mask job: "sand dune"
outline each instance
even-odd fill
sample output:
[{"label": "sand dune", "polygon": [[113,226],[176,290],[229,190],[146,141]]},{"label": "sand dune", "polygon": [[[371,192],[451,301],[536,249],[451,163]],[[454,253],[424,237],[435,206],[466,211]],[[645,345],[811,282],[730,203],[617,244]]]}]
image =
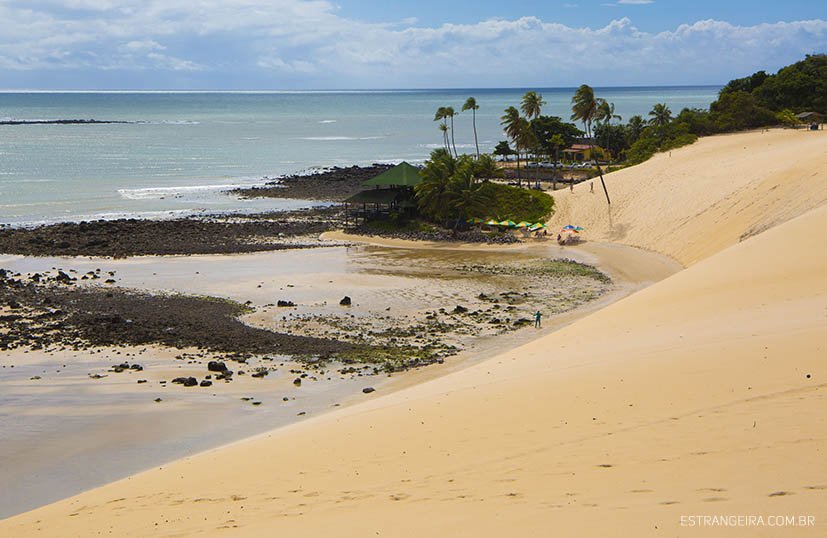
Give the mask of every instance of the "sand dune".
[{"label": "sand dune", "polygon": [[573,193],[563,190],[555,194],[557,211],[551,222],[553,229],[571,223],[586,227],[588,239],[619,242],[667,254],[685,265],[693,264],[747,237],[777,225],[827,202],[827,131],[775,130],[702,138],[696,144],[656,156],[641,165],[610,174],[605,180],[613,203],[608,209],[598,179],[594,180],[594,195],[587,182],[576,186]]},{"label": "sand dune", "polygon": [[[616,198],[614,227],[624,231],[617,239],[668,253],[692,267],[539,340],[472,367],[417,386],[132,477],[0,523],[0,536],[246,536],[824,536],[827,523],[827,366],[823,360],[827,344],[827,205],[791,218],[817,202],[813,180],[792,180],[759,157],[738,159],[740,187],[714,185],[718,198],[689,185],[693,162],[705,169],[723,153],[766,136],[776,161],[823,150],[824,138],[784,132],[799,142],[788,144],[779,133],[724,136],[672,154],[682,173],[670,169],[667,155],[608,179]],[[764,518],[761,527],[682,527],[681,516],[751,515]],[[588,186],[560,205],[595,234],[613,231],[589,211]],[[814,526],[778,528],[778,516],[814,517]],[[726,236],[711,242],[694,242],[695,235],[714,222]],[[670,188],[645,187],[648,176],[669,176]],[[790,218],[787,222],[737,243],[742,234]],[[776,204],[777,191],[803,197]],[[655,236],[644,231],[660,221],[663,227]]]}]

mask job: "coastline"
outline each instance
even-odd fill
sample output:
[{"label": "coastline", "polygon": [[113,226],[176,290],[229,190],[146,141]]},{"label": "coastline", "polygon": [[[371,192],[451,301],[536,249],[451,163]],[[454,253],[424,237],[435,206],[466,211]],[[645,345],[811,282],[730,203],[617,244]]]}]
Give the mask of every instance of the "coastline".
[{"label": "coastline", "polygon": [[[294,388],[292,371],[307,371],[305,364],[287,359],[263,381],[241,376],[230,385],[219,384],[205,389],[178,389],[160,382],[176,376],[203,376],[205,367],[189,363],[205,361],[197,350],[180,352],[149,345],[149,349],[125,346],[52,355],[19,351],[8,352],[5,361],[16,365],[16,380],[5,379],[6,402],[0,406],[8,414],[43,418],[22,420],[20,426],[43,432],[35,437],[8,435],[0,450],[16,455],[16,465],[3,473],[4,479],[14,483],[29,475],[26,491],[6,500],[7,516],[167,462],[318,415],[331,409],[383,395],[472,366],[480,361],[545,335],[678,269],[666,263],[662,273],[634,281],[616,277],[610,293],[565,313],[544,318],[543,330],[526,329],[474,338],[472,346],[438,364],[384,376],[340,376],[327,382],[312,382],[299,389]],[[309,259],[336,259],[334,252],[368,248],[368,276],[382,269],[373,259],[388,247],[376,247],[362,237],[363,247],[334,246],[323,250],[199,255],[130,257],[126,259],[1,257],[4,268],[25,273],[44,271],[51,266],[76,267],[79,275],[93,267],[114,274],[120,287],[203,295],[219,295],[236,301],[251,300],[258,308],[280,296],[320,305],[318,293],[307,279],[330,278],[352,290],[357,281],[334,274],[301,276],[288,269]],[[526,259],[568,257],[600,266],[614,276],[617,268],[604,264],[598,256],[541,242],[511,246],[435,244],[393,240],[396,252],[391,259],[409,258],[408,250],[429,257],[462,252],[464,260],[472,260],[475,252],[496,255],[510,253]],[[76,455],[54,466],[47,450],[35,448],[44,440],[60,434],[62,448]],[[106,426],[125,421],[138,430],[152,428],[153,434],[128,436],[121,441],[106,434]],[[144,371],[113,374],[107,370],[124,359],[141,364]],[[371,275],[364,285],[399,290],[407,285],[403,279],[381,284]],[[272,328],[266,309],[246,322],[258,327]],[[259,285],[274,277],[282,289]],[[104,374],[108,378],[90,382],[87,374]],[[362,304],[366,299],[366,288],[353,296]],[[282,276],[265,274],[279,263]],[[656,260],[650,253],[634,252],[645,259]],[[366,386],[375,389],[375,394],[361,394]],[[330,269],[330,262],[310,262]],[[233,426],[216,428],[215,421]],[[134,384],[137,378],[148,380],[145,384]],[[356,245],[351,237],[343,244]],[[73,424],[68,431],[61,423]],[[51,427],[48,421],[61,419]],[[177,355],[189,360],[174,360]]]},{"label": "coastline", "polygon": [[[0,522],[14,537],[38,528],[46,535],[58,532],[40,522],[66,521],[71,529],[113,523],[126,536],[150,532],[160,510],[174,515],[165,532],[292,532],[344,528],[356,535],[391,529],[366,517],[369,511],[425,532],[449,528],[468,534],[541,531],[552,516],[562,530],[598,536],[621,526],[646,533],[654,519],[664,529],[676,530],[677,514],[702,510],[712,501],[729,509],[804,510],[822,517],[823,486],[811,478],[825,471],[820,454],[825,433],[819,425],[820,380],[824,376],[816,351],[823,342],[825,257],[812,238],[827,227],[818,177],[822,154],[799,171],[790,163],[769,168],[755,148],[686,186],[686,166],[720,161],[722,148],[715,140],[672,152],[678,164],[665,167],[664,156],[609,177],[609,188],[621,192],[612,213],[590,216],[588,185],[577,186],[557,218],[587,223],[590,233],[615,243],[584,243],[583,252],[635,262],[614,271],[647,282],[652,266],[643,259],[629,260],[626,241],[674,256],[690,267],[655,285],[581,317],[533,341],[435,379],[408,387],[397,378],[401,391],[193,456],[41,509]],[[215,507],[237,509],[234,496],[245,498],[246,513],[201,524],[195,496],[208,497]],[[765,137],[767,160],[812,146],[797,133]],[[786,464],[777,472],[745,475],[737,464],[747,460],[750,468],[785,461],[792,452],[803,464]],[[729,166],[742,166],[743,182],[716,188]],[[457,505],[477,523],[469,526],[455,518]],[[588,517],[596,505],[609,510],[601,522]],[[497,251],[497,247],[458,245],[460,251]],[[714,218],[726,233],[706,235]],[[120,497],[135,502],[116,517]],[[262,451],[272,457],[258,466],[250,463]],[[657,176],[671,197],[647,182]],[[735,143],[752,142],[757,133],[746,133]],[[345,458],[348,466],[331,466],[332,458]],[[507,520],[491,518],[497,510],[505,510]],[[384,247],[409,248],[395,239]],[[224,459],[233,460],[232,470],[219,467]],[[611,487],[606,490],[606,473],[612,473]],[[406,466],[395,465],[403,453]],[[154,495],[153,504],[139,502]],[[748,281],[740,274],[748,266]]]}]

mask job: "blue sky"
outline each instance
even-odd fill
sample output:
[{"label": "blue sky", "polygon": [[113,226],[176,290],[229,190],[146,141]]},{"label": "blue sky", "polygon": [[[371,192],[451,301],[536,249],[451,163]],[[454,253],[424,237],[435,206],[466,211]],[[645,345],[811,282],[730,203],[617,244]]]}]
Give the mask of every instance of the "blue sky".
[{"label": "blue sky", "polygon": [[762,69],[775,70],[810,53],[827,53],[827,9],[821,1],[667,0],[544,1],[536,0],[198,0],[0,0],[0,89],[291,89],[575,86],[583,82],[598,86],[716,84]]}]

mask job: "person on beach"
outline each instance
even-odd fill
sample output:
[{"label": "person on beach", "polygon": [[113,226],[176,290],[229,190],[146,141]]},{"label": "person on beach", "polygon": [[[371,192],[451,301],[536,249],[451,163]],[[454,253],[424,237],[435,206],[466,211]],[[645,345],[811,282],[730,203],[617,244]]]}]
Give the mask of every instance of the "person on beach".
[{"label": "person on beach", "polygon": [[537,311],[536,311],[534,316],[535,318],[535,325],[534,323],[535,328],[541,328],[541,320],[542,314],[539,310]]},{"label": "person on beach", "polygon": [[572,182],[570,184],[570,192],[573,192],[574,188],[574,182],[572,179]]},{"label": "person on beach", "polygon": [[594,193],[594,181],[590,182],[590,193]]}]

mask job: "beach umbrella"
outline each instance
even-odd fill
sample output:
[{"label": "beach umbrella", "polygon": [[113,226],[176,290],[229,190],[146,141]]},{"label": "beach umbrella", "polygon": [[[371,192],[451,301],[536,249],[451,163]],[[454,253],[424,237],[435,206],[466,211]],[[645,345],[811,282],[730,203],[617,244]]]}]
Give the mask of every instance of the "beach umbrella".
[{"label": "beach umbrella", "polygon": [[532,226],[532,224],[526,221],[521,221],[520,223],[516,224],[516,227],[519,228],[528,228]]},{"label": "beach umbrella", "polygon": [[467,222],[471,224],[481,224],[485,222],[483,219],[478,218],[474,217],[475,218],[469,218]]},{"label": "beach umbrella", "polygon": [[497,221],[492,219],[484,223],[487,225],[491,226],[495,226],[501,224]]},{"label": "beach umbrella", "polygon": [[512,228],[516,227],[516,223],[510,220],[506,220],[499,222],[499,225],[502,226]]},{"label": "beach umbrella", "polygon": [[529,228],[530,231],[535,231],[539,230],[544,229],[546,228],[545,224],[541,223],[532,224]]}]

